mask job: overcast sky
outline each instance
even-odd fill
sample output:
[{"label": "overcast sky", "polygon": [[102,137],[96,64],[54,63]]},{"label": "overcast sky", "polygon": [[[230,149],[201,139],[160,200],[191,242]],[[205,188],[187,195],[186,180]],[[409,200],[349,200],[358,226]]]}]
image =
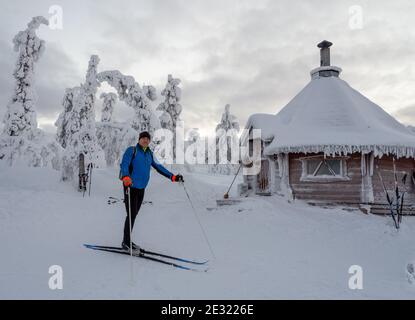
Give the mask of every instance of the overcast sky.
[{"label": "overcast sky", "polygon": [[[37,108],[39,125],[47,131],[55,131],[53,124],[62,108],[61,101],[65,88],[78,85],[83,81],[90,54],[98,54],[101,59],[99,71],[119,69],[122,73],[134,76],[139,83],[155,85],[160,96],[169,74],[182,80],[183,101],[183,118],[187,128],[198,127],[204,135],[215,127],[226,104],[231,104],[231,110],[244,126],[249,115],[257,112],[276,113],[310,81],[309,71],[319,65],[319,52],[316,44],[325,38],[334,43],[332,50],[332,64],[343,68],[341,77],[356,89],[404,123],[415,125],[415,2],[399,0],[389,1],[325,1],[321,0],[299,1],[255,0],[245,1],[207,0],[85,1],[14,0],[1,2],[0,21],[0,117],[4,114],[13,89],[12,74],[16,57],[11,40],[17,32],[24,29],[33,16],[40,15],[50,18],[49,9],[53,4],[63,7],[63,30],[52,30],[42,25],[37,35],[46,41],[47,47],[44,55],[36,66],[36,85],[39,97]],[[113,116],[120,121],[127,119],[130,114],[128,107],[120,103]],[[99,91],[115,91],[107,86],[102,86]],[[97,106],[97,117],[100,111],[100,102]]]}]

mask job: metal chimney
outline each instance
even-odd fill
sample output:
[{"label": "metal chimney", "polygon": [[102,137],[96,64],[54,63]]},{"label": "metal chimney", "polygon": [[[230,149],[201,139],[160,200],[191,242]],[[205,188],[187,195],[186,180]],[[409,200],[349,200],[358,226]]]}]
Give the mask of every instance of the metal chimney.
[{"label": "metal chimney", "polygon": [[320,66],[330,66],[330,47],[334,44],[326,40],[324,40],[317,45],[320,49]]},{"label": "metal chimney", "polygon": [[336,66],[331,66],[330,57],[330,47],[334,44],[326,40],[324,40],[316,46],[320,48],[320,67],[314,69],[310,72],[312,79],[317,79],[321,77],[339,77],[340,72],[342,71],[341,68],[335,67]]}]

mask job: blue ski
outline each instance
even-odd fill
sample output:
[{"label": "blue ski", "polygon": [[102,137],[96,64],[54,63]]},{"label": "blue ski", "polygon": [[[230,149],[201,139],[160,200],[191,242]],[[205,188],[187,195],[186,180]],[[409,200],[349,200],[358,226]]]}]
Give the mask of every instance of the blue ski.
[{"label": "blue ski", "polygon": [[[132,255],[135,257],[141,258],[160,263],[173,267],[180,269],[192,271],[203,272],[207,272],[207,268],[202,270],[193,268],[186,266],[181,265],[176,263],[159,259],[149,256],[146,255],[142,253],[138,253],[133,251]],[[113,247],[96,246],[90,245],[84,245],[86,248],[99,251],[109,252],[121,254],[126,255],[130,255],[130,252],[125,250],[121,248]]]},{"label": "blue ski", "polygon": [[[204,265],[210,261],[208,260],[202,262],[186,259],[168,255],[144,249],[141,249],[140,253],[147,255],[156,256],[169,259],[174,260],[181,262],[193,264],[198,265]],[[106,246],[94,245],[85,244],[85,246],[92,249],[93,248],[110,249],[121,250],[125,250],[119,247]]]}]

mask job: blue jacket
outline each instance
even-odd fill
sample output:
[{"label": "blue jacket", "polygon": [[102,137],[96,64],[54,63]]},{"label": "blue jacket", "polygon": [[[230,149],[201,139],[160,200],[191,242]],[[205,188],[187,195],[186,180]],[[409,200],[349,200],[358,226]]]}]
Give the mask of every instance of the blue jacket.
[{"label": "blue jacket", "polygon": [[159,173],[172,181],[173,174],[169,171],[157,161],[152,152],[148,147],[145,152],[142,147],[138,143],[136,146],[136,154],[134,159],[132,163],[132,174],[129,173],[129,168],[134,151],[134,147],[129,147],[125,152],[122,161],[120,165],[122,177],[129,176],[132,180],[132,187],[139,189],[145,189],[149,182],[151,166]]}]

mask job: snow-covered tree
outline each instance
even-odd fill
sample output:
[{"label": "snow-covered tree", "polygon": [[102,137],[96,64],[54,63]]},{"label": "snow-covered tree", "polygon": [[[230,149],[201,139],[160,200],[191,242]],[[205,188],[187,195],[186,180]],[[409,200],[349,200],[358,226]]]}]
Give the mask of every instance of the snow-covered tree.
[{"label": "snow-covered tree", "polygon": [[5,133],[11,136],[21,136],[27,132],[37,129],[37,123],[35,107],[37,99],[37,95],[34,86],[34,64],[39,60],[45,49],[45,41],[38,38],[35,31],[43,24],[48,25],[46,18],[40,16],[32,19],[27,29],[18,33],[13,40],[15,52],[19,52],[19,54],[15,70],[13,75],[16,81],[15,91],[7,110],[4,121],[5,125]]},{"label": "snow-covered tree", "polygon": [[54,125],[57,127],[57,135],[56,133],[57,140],[64,149],[67,145],[67,140],[70,134],[71,129],[69,126],[71,118],[75,119],[79,118],[79,113],[75,118],[73,113],[77,111],[74,110],[74,105],[75,99],[79,96],[80,92],[80,87],[76,87],[74,88],[70,88],[66,89],[65,94],[62,101],[62,105],[64,109],[60,115]]},{"label": "snow-covered tree", "polygon": [[138,132],[147,131],[151,134],[161,126],[151,107],[151,101],[155,101],[156,97],[155,88],[152,86],[144,86],[142,89],[132,76],[125,76],[120,71],[114,70],[116,71],[105,71],[98,74],[97,77],[100,82],[106,82],[117,90],[119,99],[124,102],[129,106],[133,108],[135,115],[132,120],[131,123],[132,128]]},{"label": "snow-covered tree", "polygon": [[239,132],[240,128],[239,122],[236,116],[232,115],[230,112],[230,106],[228,103],[225,107],[225,111],[222,115],[220,123],[217,125],[216,130],[217,131],[221,129],[227,132],[227,131],[232,130],[232,129],[237,131],[235,132]]},{"label": "snow-covered tree", "polygon": [[104,159],[104,155],[102,150],[99,146],[96,135],[95,118],[95,111],[94,107],[95,101],[95,97],[99,83],[97,79],[97,67],[99,63],[99,56],[93,55],[90,59],[85,82],[79,89],[79,94],[75,97],[72,110],[69,117],[67,117],[69,130],[67,130],[66,146],[63,157],[62,180],[69,180],[73,179],[75,172],[78,168],[78,161],[80,153],[85,155],[85,165],[91,163],[98,166],[102,166]]},{"label": "snow-covered tree", "polygon": [[47,166],[51,165],[55,168],[59,168],[59,158],[60,146],[52,139],[50,139],[38,128],[36,110],[37,95],[34,88],[35,72],[34,68],[36,63],[42,55],[45,49],[45,42],[37,37],[36,30],[42,25],[48,25],[48,20],[41,16],[33,18],[25,30],[18,33],[13,39],[14,49],[18,53],[18,57],[15,69],[13,75],[16,82],[14,92],[5,112],[3,131],[0,137],[0,160],[5,160],[10,165],[19,162],[32,166]]},{"label": "snow-covered tree", "polygon": [[173,134],[173,159],[177,158],[176,157],[176,128],[180,119],[180,115],[182,111],[182,107],[180,103],[181,97],[181,90],[179,87],[180,79],[175,78],[174,79],[172,75],[168,75],[168,81],[165,88],[161,94],[164,98],[164,101],[156,109],[163,112],[160,116],[160,120],[162,128],[170,130]]},{"label": "snow-covered tree", "polygon": [[204,167],[205,155],[205,140],[201,138],[198,128],[193,128],[188,131],[186,135],[185,148],[185,167],[188,172],[194,172],[196,168],[200,166]]},{"label": "snow-covered tree", "polygon": [[125,125],[113,122],[112,116],[115,105],[117,101],[117,95],[113,93],[102,93],[100,97],[102,99],[104,99],[102,113],[101,118],[101,122],[97,122],[96,125],[98,143],[104,152],[106,161],[107,167],[112,167],[120,156],[120,148],[121,140],[123,135],[122,133],[124,129]]},{"label": "snow-covered tree", "polygon": [[[113,167],[116,163],[122,156],[121,152],[126,150],[121,150],[120,146],[122,143],[123,138],[125,129],[125,125],[123,124],[111,122],[98,122],[96,125],[98,142],[100,146],[104,152],[107,167]],[[135,134],[135,141],[137,138]]]},{"label": "snow-covered tree", "polygon": [[136,96],[137,99],[135,107],[134,105],[135,116],[131,124],[132,128],[138,132],[147,131],[153,134],[156,129],[160,128],[160,124],[151,106],[151,102],[157,100],[156,88],[150,85],[148,86],[143,86],[142,94]]},{"label": "snow-covered tree", "polygon": [[236,160],[237,162],[238,156],[236,159],[232,159],[232,151],[236,154],[239,142],[238,133],[240,129],[239,123],[237,117],[230,113],[230,106],[228,103],[225,107],[225,111],[222,115],[220,123],[216,126],[216,165],[212,167],[214,172],[219,172],[223,174],[230,174],[234,171],[235,163],[231,164],[231,160]]},{"label": "snow-covered tree", "polygon": [[103,106],[101,116],[101,122],[111,122],[112,120],[112,115],[114,110],[114,106],[117,102],[117,95],[113,93],[102,93],[100,97],[100,98],[104,100],[103,102]]}]

